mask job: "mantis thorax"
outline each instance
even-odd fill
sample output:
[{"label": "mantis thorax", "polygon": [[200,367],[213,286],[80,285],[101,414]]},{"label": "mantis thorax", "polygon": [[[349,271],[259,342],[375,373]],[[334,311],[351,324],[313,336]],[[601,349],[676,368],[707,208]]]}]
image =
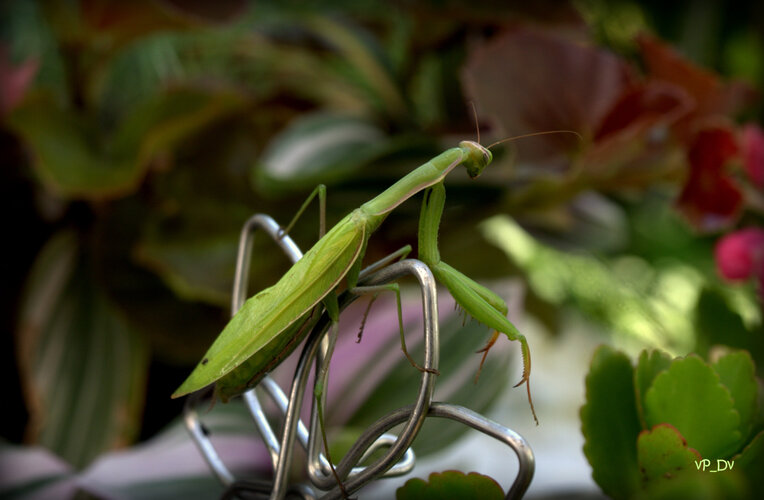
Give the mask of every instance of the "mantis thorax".
[{"label": "mantis thorax", "polygon": [[462,161],[467,170],[468,174],[471,178],[475,178],[479,176],[485,167],[491,163],[492,159],[492,154],[488,149],[478,143],[473,141],[466,140],[459,143],[459,148],[463,151],[465,155]]}]

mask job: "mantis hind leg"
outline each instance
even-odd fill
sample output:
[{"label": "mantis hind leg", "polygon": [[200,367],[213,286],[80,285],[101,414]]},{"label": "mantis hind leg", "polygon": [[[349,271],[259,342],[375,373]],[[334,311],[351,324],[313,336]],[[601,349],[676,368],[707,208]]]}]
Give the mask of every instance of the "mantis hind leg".
[{"label": "mantis hind leg", "polygon": [[318,195],[319,203],[319,239],[323,237],[326,232],[326,186],[320,183],[309,195],[288,225],[280,231],[280,237],[282,237],[290,232],[297,221],[302,215],[312,200]]},{"label": "mantis hind leg", "polygon": [[338,335],[338,323],[333,317],[333,320],[329,334],[329,345],[325,354],[324,362],[316,375],[316,380],[314,388],[314,396],[316,400],[316,408],[318,417],[318,421],[323,443],[324,451],[332,473],[344,498],[349,498],[349,495],[345,488],[343,483],[337,472],[331,457],[325,423],[324,412],[323,410],[328,380],[329,361],[335,348]]}]

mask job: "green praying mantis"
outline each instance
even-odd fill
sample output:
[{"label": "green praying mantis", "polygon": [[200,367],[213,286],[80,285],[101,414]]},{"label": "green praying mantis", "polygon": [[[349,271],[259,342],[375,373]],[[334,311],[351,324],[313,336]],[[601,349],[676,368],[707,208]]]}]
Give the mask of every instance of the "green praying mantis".
[{"label": "green praying mantis", "polygon": [[[465,312],[495,331],[484,348],[481,366],[490,348],[502,332],[511,340],[520,342],[523,362],[522,378],[515,386],[526,384],[529,403],[534,420],[538,424],[529,386],[531,367],[530,351],[527,340],[507,318],[507,305],[498,295],[458,271],[440,259],[437,243],[438,231],[445,201],[444,178],[459,165],[463,166],[471,178],[477,178],[493,159],[491,151],[480,144],[466,140],[440,154],[403,177],[386,190],[347,215],[328,232],[324,234],[323,208],[325,204],[325,188],[319,186],[299,210],[295,221],[317,193],[322,209],[320,239],[276,284],[251,297],[232,318],[191,374],[171,397],[177,398],[216,383],[216,395],[225,400],[252,387],[293,350],[318,320],[319,303],[323,305],[334,325],[339,321],[339,312],[336,288],[346,278],[348,290],[354,293],[380,292],[380,287],[357,287],[358,279],[369,238],[391,212],[402,203],[419,192],[425,190],[418,231],[419,259],[429,266],[437,281],[446,286],[456,302]],[[401,326],[402,347],[410,362],[418,367],[406,350]],[[385,286],[398,294],[400,325],[400,298],[395,284]],[[536,135],[569,131],[550,131],[516,137],[510,139]],[[318,386],[315,391],[317,398],[324,389]]]}]

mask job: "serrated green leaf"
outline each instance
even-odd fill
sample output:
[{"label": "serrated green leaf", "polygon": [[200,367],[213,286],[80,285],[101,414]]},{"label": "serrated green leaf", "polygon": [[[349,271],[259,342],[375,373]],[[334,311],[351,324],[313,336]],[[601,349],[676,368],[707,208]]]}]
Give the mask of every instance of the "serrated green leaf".
[{"label": "serrated green leaf", "polygon": [[415,500],[467,499],[496,500],[504,498],[504,494],[498,483],[488,476],[472,472],[465,474],[459,471],[445,471],[440,473],[431,473],[427,481],[418,478],[410,479],[396,491],[396,500]]},{"label": "serrated green leaf", "polygon": [[637,446],[637,451],[640,470],[645,481],[669,479],[684,471],[696,470],[694,463],[702,458],[696,450],[688,447],[687,443],[679,431],[669,424],[660,424],[647,431],[642,431],[638,437]]},{"label": "serrated green leaf", "polygon": [[739,351],[726,354],[711,365],[718,375],[722,384],[730,391],[734,405],[740,416],[739,430],[742,442],[746,439],[751,431],[753,424],[753,419],[756,413],[758,389],[755,378],[755,367],[750,354],[746,351]]},{"label": "serrated green leaf", "polygon": [[645,350],[640,353],[635,372],[635,387],[640,420],[644,429],[647,429],[644,414],[644,397],[651,385],[656,375],[665,370],[670,366],[671,360],[670,355],[658,350],[649,351]]},{"label": "serrated green leaf", "polygon": [[[735,349],[744,349],[751,353],[752,357],[756,362],[759,378],[764,374],[764,326],[759,320],[748,323],[741,312],[732,306],[730,298],[725,296],[720,290],[707,287],[701,291],[695,310],[694,328],[697,339],[697,347],[695,351],[702,356],[707,356],[712,347],[716,345],[722,345]],[[706,255],[714,255],[709,248]]]},{"label": "serrated green leaf", "polygon": [[734,406],[730,393],[721,383],[717,374],[697,356],[692,355],[687,357],[674,360],[669,369],[657,375],[652,385],[645,395],[645,419],[650,427],[664,422],[673,425],[686,439],[690,446],[699,451],[704,458],[722,458],[734,452],[740,439],[740,417]]},{"label": "serrated green leaf", "polygon": [[756,435],[740,453],[733,458],[735,466],[746,478],[752,493],[752,498],[764,498],[764,481],[761,480],[761,471],[764,470],[764,430]]},{"label": "serrated green leaf", "polygon": [[582,432],[585,438],[584,453],[592,467],[592,477],[606,494],[615,498],[628,498],[640,488],[641,481],[637,459],[637,440],[641,427],[637,414],[634,384],[634,370],[628,357],[608,346],[603,345],[595,351],[586,380],[586,403],[581,409]]},{"label": "serrated green leaf", "polygon": [[635,498],[641,500],[748,500],[752,498],[741,474],[734,470],[717,473],[699,473],[695,471],[685,471],[670,480],[654,481],[647,485]]},{"label": "serrated green leaf", "polygon": [[102,451],[129,443],[137,435],[144,398],[147,357],[146,347],[142,338],[130,329],[95,282],[88,260],[81,255],[73,233],[62,233],[50,240],[39,256],[28,279],[19,328],[20,364],[30,414],[29,435],[36,442],[46,446],[75,466],[85,465]]}]

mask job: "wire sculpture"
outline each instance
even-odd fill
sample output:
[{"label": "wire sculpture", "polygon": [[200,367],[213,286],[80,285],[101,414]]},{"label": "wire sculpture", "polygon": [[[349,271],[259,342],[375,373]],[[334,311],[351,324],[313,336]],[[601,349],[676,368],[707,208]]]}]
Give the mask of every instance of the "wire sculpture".
[{"label": "wire sculpture", "polygon": [[[392,264],[382,261],[372,264],[360,273],[358,284],[362,286],[380,285],[394,281],[408,274],[416,278],[421,292],[424,318],[425,356],[424,369],[415,402],[411,405],[389,412],[366,429],[342,459],[334,466],[347,492],[355,492],[377,478],[405,475],[414,469],[415,456],[410,447],[426,418],[447,418],[469,426],[508,445],[516,453],[519,463],[518,473],[505,498],[521,498],[531,483],[535,466],[534,455],[529,445],[519,434],[464,407],[432,400],[439,355],[437,297],[435,281],[428,267],[417,259],[406,259]],[[276,500],[287,496],[308,499],[338,499],[343,495],[332,473],[330,464],[320,449],[317,402],[313,399],[309,428],[299,418],[311,366],[315,360],[316,379],[322,374],[327,377],[331,346],[326,335],[330,325],[329,317],[324,314],[309,335],[300,356],[288,397],[273,379],[267,375],[259,384],[283,416],[283,428],[280,438],[269,423],[254,388],[246,392],[242,397],[269,451],[274,470],[273,481],[236,478],[228,469],[214,447],[196,409],[202,402],[212,397],[211,386],[187,397],[184,409],[184,421],[187,429],[212,472],[226,489],[223,498],[236,498],[256,495]],[[267,233],[294,264],[303,254],[294,242],[270,216],[257,213],[245,223],[240,236],[233,290],[231,313],[235,314],[245,301],[254,233],[259,229]],[[307,451],[307,474],[312,484],[287,484],[287,473],[290,467],[295,440]],[[341,312],[356,299],[357,295],[345,291],[338,297]],[[387,450],[370,465],[360,466],[372,453],[382,449]],[[405,426],[397,436],[386,431],[400,424]]]}]

